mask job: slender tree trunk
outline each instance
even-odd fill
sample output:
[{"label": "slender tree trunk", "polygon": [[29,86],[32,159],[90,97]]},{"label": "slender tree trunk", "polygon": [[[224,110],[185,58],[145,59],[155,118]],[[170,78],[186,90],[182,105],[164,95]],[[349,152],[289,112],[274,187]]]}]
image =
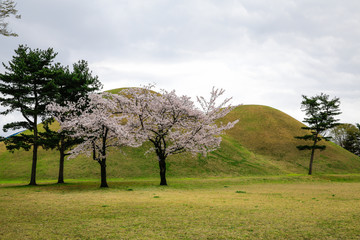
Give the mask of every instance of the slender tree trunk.
[{"label": "slender tree trunk", "polygon": [[99,161],[99,163],[101,167],[101,184],[100,186],[101,188],[106,187],[107,189],[108,185],[107,183],[106,168],[106,159],[102,159],[104,160]]},{"label": "slender tree trunk", "polygon": [[[33,141],[34,139],[33,146],[33,157],[32,162],[31,179],[29,185],[37,185],[36,182],[36,174],[37,162],[38,144],[38,137],[37,118],[37,114],[34,114],[33,116],[33,120],[34,120],[32,124],[33,130]],[[37,86],[38,85],[34,84],[34,93],[35,105],[34,107],[35,113],[38,109],[38,100],[37,91]],[[23,114],[25,117],[24,113]]]},{"label": "slender tree trunk", "polygon": [[60,155],[59,167],[58,182],[56,183],[60,184],[64,183],[64,161],[65,157],[64,140],[64,136],[61,136],[60,141],[60,147],[59,149]]},{"label": "slender tree trunk", "polygon": [[37,185],[36,182],[36,174],[37,158],[37,154],[38,146],[36,142],[36,139],[33,146],[33,155],[32,164],[31,175],[31,179],[29,185]]},{"label": "slender tree trunk", "polygon": [[60,154],[59,169],[58,182],[56,183],[60,184],[64,183],[64,164],[65,154],[62,148],[60,150]]},{"label": "slender tree trunk", "polygon": [[165,159],[161,158],[159,158],[159,162],[160,174],[161,182],[160,180],[160,185],[167,185],[166,176],[166,164]]},{"label": "slender tree trunk", "polygon": [[[312,175],[312,170],[313,160],[314,158],[315,148],[317,141],[315,140],[312,148],[310,161],[309,166],[309,171],[308,175]],[[316,137],[317,139],[317,134]]]},{"label": "slender tree trunk", "polygon": [[37,123],[37,118],[35,115],[34,120],[34,125],[33,123],[34,131],[34,135],[33,152],[32,166],[31,173],[31,179],[29,185],[37,185],[36,182],[36,174],[37,160],[38,144],[38,140]]},{"label": "slender tree trunk", "polygon": [[107,139],[107,135],[109,131],[109,130],[107,127],[103,126],[103,130],[104,134],[102,138],[102,149],[101,154],[103,158],[98,160],[99,164],[100,162],[101,170],[101,183],[100,187],[108,187],[107,181],[106,170],[106,152],[107,148],[106,143]]},{"label": "slender tree trunk", "polygon": [[312,168],[314,156],[315,149],[312,149],[310,161],[309,166],[309,171],[308,175],[312,175]]}]

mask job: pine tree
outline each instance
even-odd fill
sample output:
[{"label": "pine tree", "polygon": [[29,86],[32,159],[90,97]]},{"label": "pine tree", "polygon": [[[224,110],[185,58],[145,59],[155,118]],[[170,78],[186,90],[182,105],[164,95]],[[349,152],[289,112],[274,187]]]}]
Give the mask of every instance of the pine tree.
[{"label": "pine tree", "polygon": [[303,94],[303,101],[301,102],[301,106],[307,117],[303,121],[309,125],[301,128],[309,131],[309,134],[302,136],[297,136],[294,138],[301,139],[306,141],[310,141],[313,143],[310,145],[300,145],[296,147],[300,150],[311,150],[310,162],[309,166],[309,170],[308,174],[311,175],[312,173],[312,167],[314,158],[314,154],[316,149],[325,150],[326,146],[317,144],[323,139],[327,141],[332,137],[325,137],[324,135],[327,130],[339,125],[338,120],[334,117],[342,113],[339,111],[340,102],[339,98],[334,98],[330,100],[328,95],[322,93],[313,97],[308,97]]},{"label": "pine tree", "polygon": [[6,115],[15,111],[20,111],[25,120],[8,123],[2,127],[5,132],[10,129],[15,130],[24,128],[30,130],[31,134],[19,134],[5,140],[6,148],[11,151],[22,148],[26,150],[33,149],[31,177],[29,185],[36,185],[36,171],[38,147],[43,144],[39,136],[38,129],[38,124],[41,120],[45,120],[46,116],[45,108],[52,99],[55,94],[56,89],[54,80],[58,77],[61,72],[61,68],[59,64],[54,64],[53,61],[57,54],[50,48],[46,50],[37,49],[33,50],[21,44],[15,52],[16,54],[11,61],[7,65],[3,63],[5,69],[5,73],[0,75],[0,104],[8,109],[0,113]]},{"label": "pine tree", "polygon": [[[73,64],[73,72],[68,67],[62,68],[62,73],[55,79],[56,91],[56,96],[53,102],[57,103],[61,106],[65,106],[70,102],[76,102],[81,98],[85,98],[87,94],[101,89],[102,85],[97,76],[93,76],[88,66],[88,64],[85,60],[81,60]],[[46,141],[45,148],[57,149],[59,152],[59,166],[58,183],[64,183],[64,164],[65,156],[70,155],[65,151],[70,149],[76,145],[81,143],[83,139],[71,137],[71,133],[65,130],[59,132],[51,130],[51,124],[54,120],[54,118],[49,118],[44,124],[45,132],[41,134]],[[65,117],[65,115],[58,117]]]}]

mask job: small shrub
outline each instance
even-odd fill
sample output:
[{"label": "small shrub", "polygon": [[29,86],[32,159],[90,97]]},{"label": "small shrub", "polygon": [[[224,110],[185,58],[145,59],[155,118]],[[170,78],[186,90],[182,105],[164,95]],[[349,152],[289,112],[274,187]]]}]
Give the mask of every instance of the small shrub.
[{"label": "small shrub", "polygon": [[236,191],[236,193],[247,193],[244,191],[242,191],[238,190],[240,191]]}]

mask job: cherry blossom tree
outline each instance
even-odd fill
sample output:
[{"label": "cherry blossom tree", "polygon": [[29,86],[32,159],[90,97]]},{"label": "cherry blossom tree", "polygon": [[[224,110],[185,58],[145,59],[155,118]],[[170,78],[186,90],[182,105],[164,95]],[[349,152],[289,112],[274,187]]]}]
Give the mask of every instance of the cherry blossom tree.
[{"label": "cherry blossom tree", "polygon": [[[101,170],[101,183],[100,187],[108,187],[106,176],[106,171],[107,151],[109,147],[116,147],[127,146],[138,147],[143,143],[136,137],[138,136],[132,127],[131,122],[127,120],[127,115],[123,113],[119,114],[119,112],[124,112],[123,108],[130,100],[123,96],[116,96],[116,102],[113,98],[114,95],[109,93],[102,93],[100,94],[89,94],[87,98],[82,98],[76,103],[69,102],[65,107],[55,103],[49,105],[47,109],[52,113],[55,119],[59,122],[61,127],[60,131],[65,130],[74,138],[82,138],[83,142],[78,145],[68,152],[70,154],[68,159],[74,158],[80,154],[85,154],[100,164]],[[118,112],[118,114],[113,113]]]},{"label": "cherry blossom tree", "polygon": [[228,103],[232,98],[228,98],[219,104],[216,102],[223,94],[225,90],[212,88],[210,100],[207,100],[203,97],[198,97],[198,101],[201,107],[197,108],[192,100],[186,96],[179,96],[173,91],[169,92],[162,89],[161,94],[152,91],[152,86],[150,85],[143,88],[132,88],[124,90],[122,94],[128,96],[130,100],[125,110],[132,118],[131,123],[136,127],[140,127],[143,137],[153,144],[153,148],[149,151],[154,151],[158,158],[161,180],[159,185],[167,185],[166,176],[166,160],[168,156],[185,152],[202,153],[203,155],[218,148],[221,141],[221,134],[226,130],[232,128],[238,121],[231,122],[224,124],[218,121],[233,109]]}]

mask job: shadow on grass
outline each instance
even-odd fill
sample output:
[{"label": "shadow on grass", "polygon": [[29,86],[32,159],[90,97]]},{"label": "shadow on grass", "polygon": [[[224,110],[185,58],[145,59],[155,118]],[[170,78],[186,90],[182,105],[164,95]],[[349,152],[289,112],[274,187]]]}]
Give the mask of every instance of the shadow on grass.
[{"label": "shadow on grass", "polygon": [[62,184],[54,183],[42,183],[40,182],[36,185],[31,185],[24,183],[0,183],[0,188],[7,189],[24,189],[32,191],[37,191],[62,192],[66,191],[71,192],[82,192],[98,190],[99,191],[109,191],[114,190],[133,191],[136,189],[143,189],[164,188],[163,186],[159,186],[159,180],[125,180],[115,180],[108,181],[109,188],[100,188],[100,182],[93,180],[70,180],[69,182],[61,183]]},{"label": "shadow on grass", "polygon": [[100,182],[96,180],[91,180],[73,179],[61,184],[50,182],[39,182],[39,184],[34,186],[24,183],[8,182],[0,183],[0,189],[25,189],[36,192],[46,191],[51,192],[75,192],[98,191],[125,191],[148,190],[163,190],[168,189],[189,190],[208,189],[251,184],[265,184],[270,183],[289,184],[303,182],[360,182],[360,174],[318,174],[310,176],[303,174],[288,174],[290,175],[268,176],[249,176],[232,178],[234,177],[224,178],[224,177],[202,178],[204,179],[198,178],[168,178],[169,186],[160,186],[158,178],[149,180],[145,179],[136,179],[132,180],[114,179],[108,180],[109,188],[100,188]]}]

